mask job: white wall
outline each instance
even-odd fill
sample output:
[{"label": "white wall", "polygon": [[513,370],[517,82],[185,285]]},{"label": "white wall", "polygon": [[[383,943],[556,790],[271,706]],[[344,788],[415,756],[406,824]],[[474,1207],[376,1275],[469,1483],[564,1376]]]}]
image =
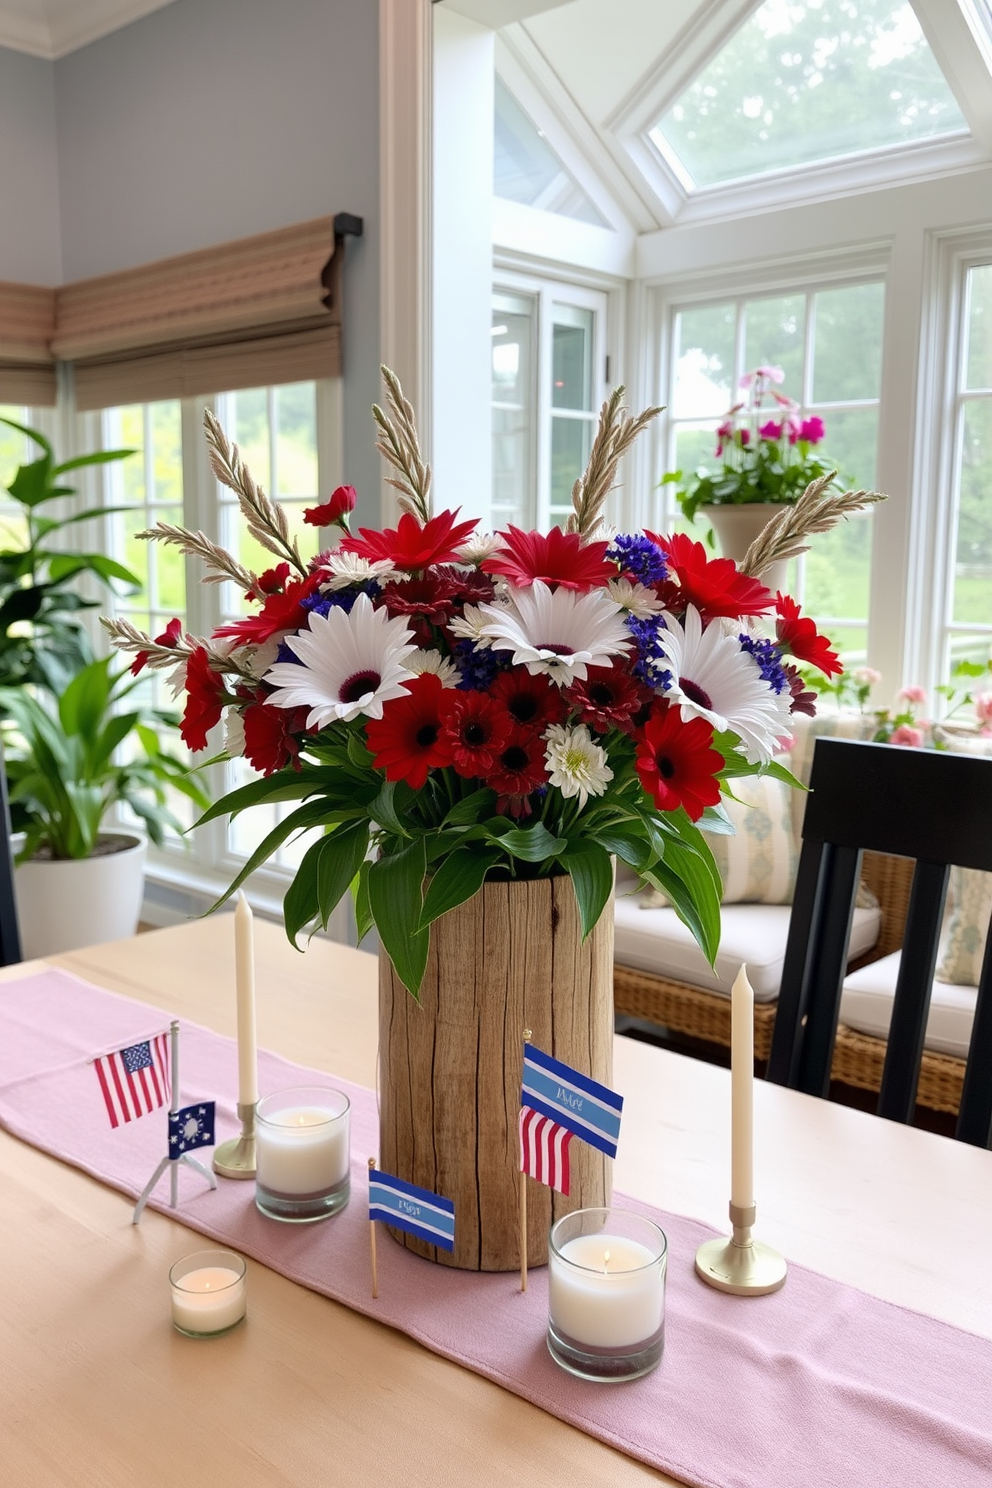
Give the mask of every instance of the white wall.
[{"label": "white wall", "polygon": [[0,280],[47,285],[58,284],[62,276],[56,141],[56,117],[53,63],[0,46]]}]

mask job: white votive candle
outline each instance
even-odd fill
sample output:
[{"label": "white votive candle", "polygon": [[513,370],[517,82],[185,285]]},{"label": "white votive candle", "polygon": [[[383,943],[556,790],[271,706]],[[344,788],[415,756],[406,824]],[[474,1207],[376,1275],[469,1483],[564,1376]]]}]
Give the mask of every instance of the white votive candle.
[{"label": "white votive candle", "polygon": [[627,1211],[599,1209],[578,1211],[557,1222],[552,1228],[549,1258],[549,1348],[557,1361],[573,1372],[591,1378],[622,1378],[644,1373],[660,1360],[663,1340],[666,1245],[664,1234],[652,1221]]},{"label": "white votive candle", "polygon": [[196,1252],[176,1263],[170,1271],[173,1323],[178,1330],[190,1336],[204,1337],[226,1332],[242,1321],[246,1314],[247,1293],[245,1261],[235,1253],[222,1250]]},{"label": "white votive candle", "polygon": [[[345,1094],[328,1088],[308,1087],[263,1098],[258,1107],[256,1127],[256,1194],[260,1210],[277,1218],[304,1219],[323,1217],[346,1203],[350,1167],[349,1102]],[[328,1202],[340,1196],[341,1202]]]}]

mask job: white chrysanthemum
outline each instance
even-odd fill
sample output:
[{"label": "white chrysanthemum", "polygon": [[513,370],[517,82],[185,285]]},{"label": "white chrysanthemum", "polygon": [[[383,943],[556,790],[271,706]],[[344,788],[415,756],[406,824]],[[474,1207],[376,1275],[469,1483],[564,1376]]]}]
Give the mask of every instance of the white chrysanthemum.
[{"label": "white chrysanthemum", "polygon": [[237,708],[230,708],[225,715],[224,726],[224,751],[231,758],[236,758],[244,755],[246,741],[242,713]]},{"label": "white chrysanthemum", "polygon": [[528,588],[508,588],[509,602],[503,607],[486,603],[479,607],[488,617],[482,633],[496,650],[512,650],[514,664],[524,664],[531,674],[544,673],[561,686],[586,678],[588,666],[607,665],[612,657],[626,651],[632,642],[620,607],[599,587],[583,595],[562,587],[552,590],[542,580],[536,580]]},{"label": "white chrysanthemum", "polygon": [[654,591],[637,581],[633,581],[626,577],[619,577],[608,582],[607,589],[612,599],[625,611],[640,621],[660,612],[665,607]]},{"label": "white chrysanthemum", "polygon": [[444,688],[456,688],[460,679],[460,673],[450,658],[443,657],[437,649],[415,651],[404,664],[411,673],[418,674],[430,673],[438,676]]},{"label": "white chrysanthemum", "polygon": [[449,629],[457,638],[471,640],[481,649],[487,649],[490,644],[488,637],[483,634],[483,629],[489,622],[490,616],[484,612],[482,607],[466,603],[461,616],[454,616],[449,623]]},{"label": "white chrysanthemum", "polygon": [[335,592],[371,579],[382,581],[400,577],[393,564],[387,560],[370,560],[357,554],[335,549],[325,555],[323,565],[331,577],[320,585],[322,592]]},{"label": "white chrysanthemum", "polygon": [[589,797],[602,795],[614,774],[608,765],[606,751],[593,740],[585,724],[570,728],[557,724],[549,727],[544,735],[547,744],[546,761],[550,783],[558,788],[566,799],[578,796],[580,808],[584,808]]},{"label": "white chrysanthemum", "polygon": [[667,627],[658,637],[673,675],[665,694],[673,704],[680,704],[682,719],[697,716],[707,719],[717,730],[731,730],[741,737],[745,757],[752,763],[767,763],[774,755],[777,740],[791,731],[791,693],[787,690],[777,694],[764,678],[754,657],[742,649],[736,636],[713,623],[704,630],[697,610],[689,605],[682,623],[666,614]]},{"label": "white chrysanthemum", "polygon": [[277,689],[266,701],[282,708],[309,707],[308,729],[359,716],[381,719],[384,701],[405,695],[404,683],[412,676],[404,661],[417,649],[404,617],[389,618],[386,609],[375,609],[367,594],[359,594],[349,615],[340,607],[332,607],[326,617],[311,611],[307,629],[287,638],[285,643],[300,661],[275,663],[263,679]]},{"label": "white chrysanthemum", "polygon": [[458,549],[457,558],[458,563],[479,566],[486,559],[502,549],[503,541],[499,534],[491,533],[475,533],[468,542]]}]

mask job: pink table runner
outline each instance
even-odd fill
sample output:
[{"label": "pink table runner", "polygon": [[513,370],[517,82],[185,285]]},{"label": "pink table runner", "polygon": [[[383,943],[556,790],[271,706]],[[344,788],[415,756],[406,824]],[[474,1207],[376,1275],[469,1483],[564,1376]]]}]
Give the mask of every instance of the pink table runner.
[{"label": "pink table runner", "polygon": [[[762,1300],[742,1300],[716,1293],[697,1280],[692,1269],[695,1250],[710,1228],[626,1198],[619,1202],[658,1219],[670,1239],[666,1352],[658,1372],[622,1386],[577,1381],[554,1366],[545,1348],[546,1272],[536,1271],[524,1296],[514,1276],[464,1274],[420,1260],[384,1236],[379,1247],[380,1298],[370,1298],[365,1159],[377,1151],[376,1097],[368,1090],[331,1078],[352,1098],[352,1201],[344,1213],[322,1224],[294,1228],[265,1220],[255,1209],[252,1184],[222,1181],[213,1193],[196,1173],[181,1168],[177,1218],[310,1288],[390,1325],[628,1454],[704,1488],[988,1488],[992,1481],[992,1343],[792,1265],[785,1290]],[[150,1037],[168,1022],[159,1011],[52,970],[0,986],[0,1122],[12,1133],[128,1194],[138,1194],[164,1151],[166,1118],[158,1112],[114,1131],[109,1124],[89,1057]],[[183,1021],[181,1044],[183,1100],[217,1098],[218,1139],[235,1134],[236,1051],[232,1041]],[[315,1079],[314,1073],[263,1051],[259,1058],[261,1089],[272,1090]],[[151,1203],[169,1213],[164,1178]]]}]

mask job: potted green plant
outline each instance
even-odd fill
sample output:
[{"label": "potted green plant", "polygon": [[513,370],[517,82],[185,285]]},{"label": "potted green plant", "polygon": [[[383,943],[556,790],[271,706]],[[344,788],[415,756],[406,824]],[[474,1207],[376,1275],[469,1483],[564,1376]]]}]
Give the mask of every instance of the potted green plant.
[{"label": "potted green plant", "polygon": [[[741,376],[739,385],[747,397],[732,406],[717,429],[715,458],[721,462],[714,470],[703,464],[688,476],[681,470],[665,473],[660,484],[674,484],[682,513],[692,522],[699,512],[716,532],[722,555],[742,563],[749,546],[782,505],[793,505],[813,481],[836,476],[836,467],[813,452],[825,436],[824,422],[819,416],[803,417],[795,401],[777,389],[785,379],[781,368],[765,364]],[[785,563],[763,574],[763,581],[773,590],[786,588]]]},{"label": "potted green plant", "polygon": [[135,933],[142,899],[145,838],[102,828],[109,811],[122,802],[140,819],[152,841],[161,846],[165,829],[184,830],[167,805],[169,791],[176,791],[204,809],[210,802],[195,771],[163,748],[156,728],[179,721],[164,711],[125,705],[138,681],[103,658],[85,665],[55,701],[26,689],[0,688],[0,705],[14,833],[24,834],[16,855],[15,884],[23,952],[27,959]]},{"label": "potted green plant", "polygon": [[94,659],[79,613],[98,604],[77,593],[75,582],[81,574],[90,574],[106,586],[117,580],[138,589],[139,579],[119,562],[103,554],[72,550],[65,546],[65,529],[119,509],[107,507],[75,511],[68,515],[52,516],[49,503],[75,494],[75,487],[65,479],[77,470],[118,461],[134,453],[130,450],[97,451],[57,464],[52,444],[38,431],[9,419],[0,419],[0,423],[28,437],[42,451],[36,460],[21,465],[5,490],[20,509],[20,518],[2,523],[0,534],[0,686],[16,686],[28,683],[47,688],[58,695],[81,668]]}]

